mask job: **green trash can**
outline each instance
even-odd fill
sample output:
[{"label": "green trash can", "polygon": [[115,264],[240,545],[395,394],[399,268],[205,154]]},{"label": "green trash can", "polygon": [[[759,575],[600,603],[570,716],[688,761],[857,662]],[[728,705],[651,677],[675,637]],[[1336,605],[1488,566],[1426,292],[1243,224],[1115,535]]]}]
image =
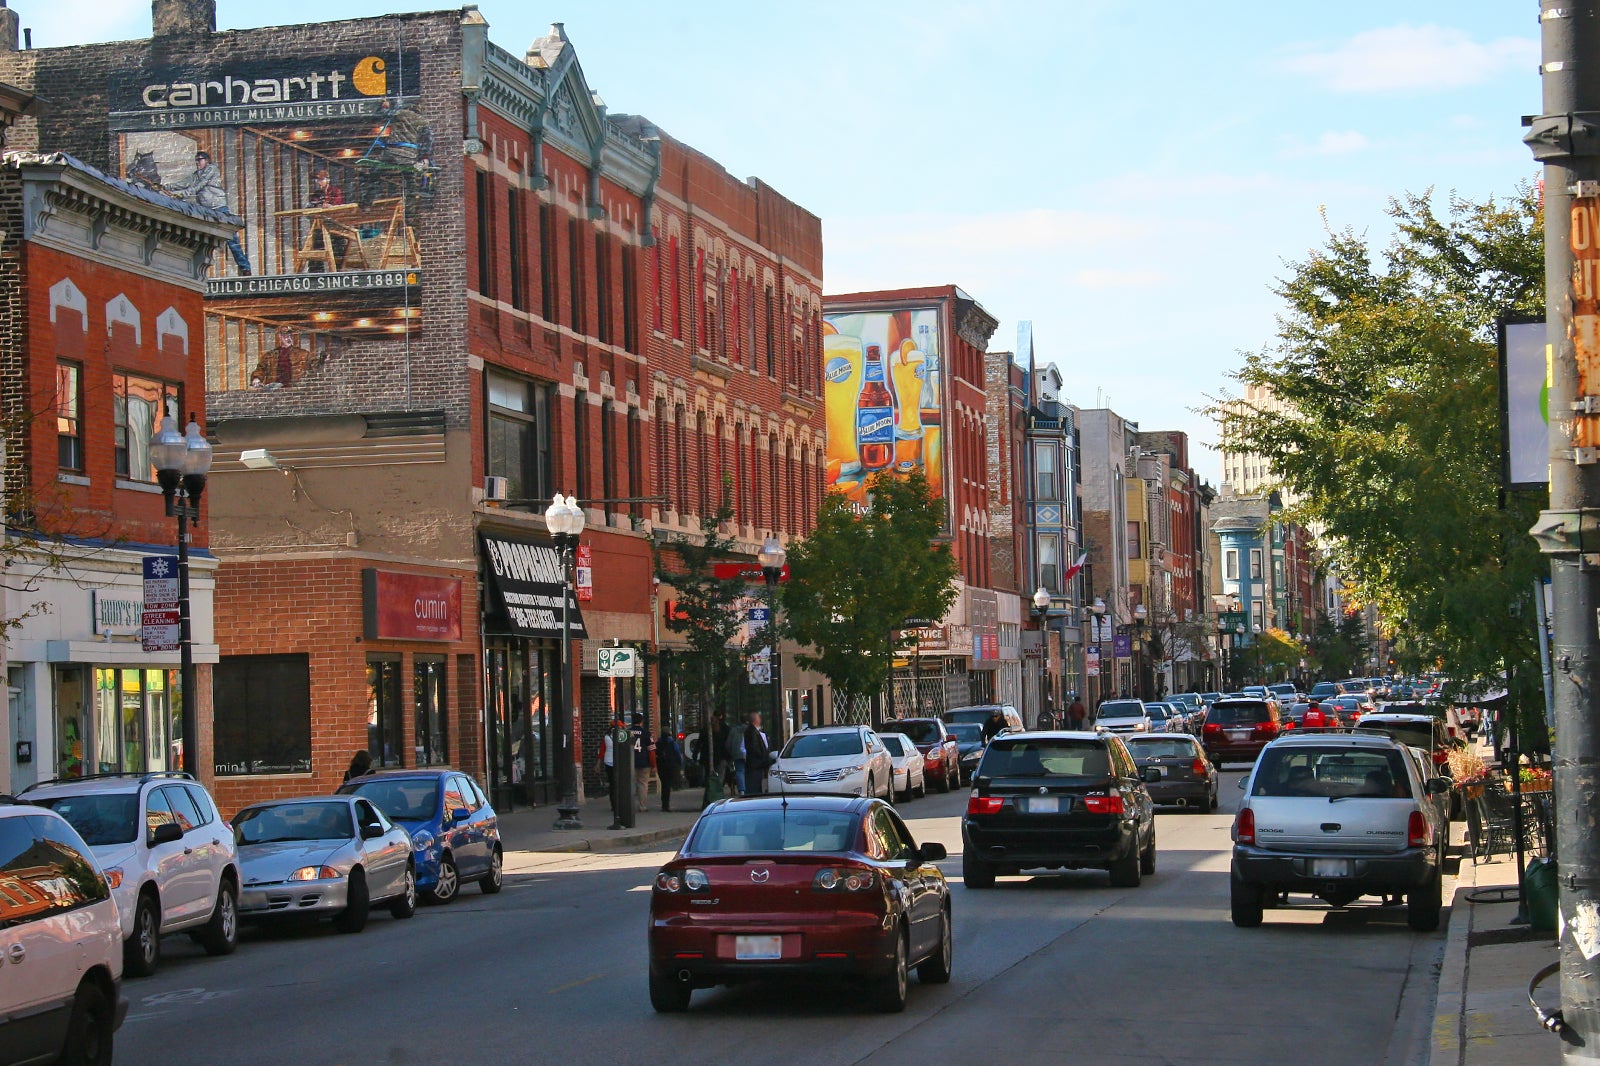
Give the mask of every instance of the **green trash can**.
[{"label": "green trash can", "polygon": [[1528,864],[1524,881],[1527,900],[1527,911],[1530,927],[1535,930],[1551,932],[1556,931],[1559,898],[1558,867],[1556,860],[1548,858],[1535,858]]}]

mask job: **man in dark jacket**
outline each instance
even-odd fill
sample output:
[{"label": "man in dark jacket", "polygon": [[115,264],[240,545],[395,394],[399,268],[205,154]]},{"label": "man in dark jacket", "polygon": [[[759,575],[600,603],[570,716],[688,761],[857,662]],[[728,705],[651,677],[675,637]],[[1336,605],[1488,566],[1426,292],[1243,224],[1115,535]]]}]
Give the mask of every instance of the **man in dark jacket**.
[{"label": "man in dark jacket", "polygon": [[999,710],[993,710],[982,726],[983,739],[986,744],[1007,727],[1004,718]]},{"label": "man in dark jacket", "polygon": [[656,742],[656,770],[661,793],[661,810],[671,811],[670,798],[673,787],[677,784],[683,765],[682,754],[676,738],[665,723]]},{"label": "man in dark jacket", "polygon": [[761,715],[757,712],[751,712],[744,734],[745,768],[745,795],[759,795],[764,793],[768,770],[775,760],[765,735],[761,729]]}]

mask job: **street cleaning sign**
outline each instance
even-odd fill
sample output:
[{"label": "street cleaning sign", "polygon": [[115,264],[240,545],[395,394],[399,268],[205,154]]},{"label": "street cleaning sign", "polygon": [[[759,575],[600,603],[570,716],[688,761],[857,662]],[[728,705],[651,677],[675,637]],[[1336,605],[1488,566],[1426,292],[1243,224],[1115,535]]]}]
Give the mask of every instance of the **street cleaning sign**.
[{"label": "street cleaning sign", "polygon": [[143,581],[143,601],[141,617],[141,635],[143,651],[178,651],[180,644],[179,578],[176,559],[171,556],[146,556],[142,558]]}]

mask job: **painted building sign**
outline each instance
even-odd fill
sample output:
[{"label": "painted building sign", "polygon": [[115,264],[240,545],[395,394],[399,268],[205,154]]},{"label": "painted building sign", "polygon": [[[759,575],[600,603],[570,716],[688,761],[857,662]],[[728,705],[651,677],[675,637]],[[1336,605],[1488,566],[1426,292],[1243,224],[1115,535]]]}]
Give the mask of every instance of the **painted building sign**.
[{"label": "painted building sign", "polygon": [[436,118],[422,113],[420,55],[415,51],[373,52],[265,60],[143,66],[112,77],[109,120],[123,179],[197,204],[232,211],[246,221],[236,240],[214,261],[206,284],[208,391],[294,389],[324,374],[326,364],[375,341],[402,338],[421,329],[422,217],[432,206],[437,167],[433,147]]}]

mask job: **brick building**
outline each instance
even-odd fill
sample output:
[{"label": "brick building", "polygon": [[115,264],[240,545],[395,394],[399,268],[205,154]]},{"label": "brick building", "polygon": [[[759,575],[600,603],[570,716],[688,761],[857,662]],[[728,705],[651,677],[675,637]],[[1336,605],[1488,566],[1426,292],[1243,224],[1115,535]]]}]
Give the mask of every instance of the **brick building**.
[{"label": "brick building", "polygon": [[[337,783],[352,752],[366,746],[380,765],[458,764],[483,776],[497,805],[551,802],[560,760],[589,763],[584,743],[615,710],[658,709],[664,696],[651,675],[616,684],[595,677],[595,647],[616,642],[655,651],[666,641],[651,559],[656,540],[698,530],[724,471],[735,477],[741,548],[808,529],[821,490],[820,313],[821,238],[818,220],[754,179],[744,183],[642,119],[606,113],[559,24],[519,56],[492,44],[477,8],[218,33],[209,0],[157,0],[153,40],[0,54],[0,77],[63,99],[38,128],[115,172],[192,192],[212,162],[228,201],[246,220],[238,252],[213,262],[204,309],[209,430],[216,444],[210,536],[218,559],[217,792],[225,810],[260,796],[321,791]],[[586,517],[574,596],[542,516],[555,492],[579,497]],[[562,639],[568,633],[579,746],[567,750],[560,734]],[[812,678],[787,672],[790,704],[812,705]]]}]

